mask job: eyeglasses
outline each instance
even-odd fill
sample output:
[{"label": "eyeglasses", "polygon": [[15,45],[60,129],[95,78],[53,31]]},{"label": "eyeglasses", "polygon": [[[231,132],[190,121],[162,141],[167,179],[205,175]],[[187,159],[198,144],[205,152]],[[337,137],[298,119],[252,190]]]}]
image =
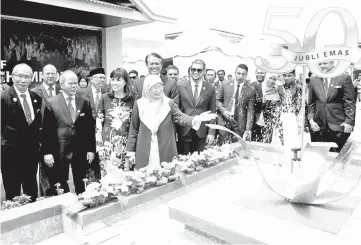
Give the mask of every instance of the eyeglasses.
[{"label": "eyeglasses", "polygon": [[105,76],[93,76],[93,78],[100,79],[106,79]]},{"label": "eyeglasses", "polygon": [[25,78],[26,79],[30,79],[33,77],[31,75],[17,74],[13,74],[16,76],[20,78],[21,79]]},{"label": "eyeglasses", "polygon": [[198,72],[196,73],[200,73],[204,70],[202,69],[191,68],[191,72],[193,73]]}]

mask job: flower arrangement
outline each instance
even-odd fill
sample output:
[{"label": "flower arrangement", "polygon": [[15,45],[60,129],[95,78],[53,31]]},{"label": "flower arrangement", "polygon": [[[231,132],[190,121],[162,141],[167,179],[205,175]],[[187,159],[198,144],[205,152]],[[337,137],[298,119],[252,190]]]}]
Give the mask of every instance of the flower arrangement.
[{"label": "flower arrangement", "polygon": [[31,197],[27,195],[23,194],[20,196],[18,196],[14,197],[12,201],[8,200],[3,202],[1,206],[1,210],[4,210],[13,208],[22,206],[27,204],[31,202]]},{"label": "flower arrangement", "polygon": [[[195,153],[191,155],[180,155],[174,158],[172,162],[162,162],[160,167],[150,169],[146,167],[138,170],[125,172],[120,168],[115,181],[105,178],[98,183],[94,182],[87,185],[89,179],[84,179],[85,188],[85,192],[79,195],[78,198],[82,205],[76,207],[80,211],[87,207],[92,207],[100,205],[114,198],[122,199],[119,198],[133,194],[137,194],[141,193],[147,188],[153,186],[160,186],[177,180],[185,185],[185,175],[216,165],[233,157],[233,148],[229,145],[226,144],[220,147],[218,146],[213,146],[205,150],[199,154]],[[67,213],[72,215],[77,213],[73,210]]]}]

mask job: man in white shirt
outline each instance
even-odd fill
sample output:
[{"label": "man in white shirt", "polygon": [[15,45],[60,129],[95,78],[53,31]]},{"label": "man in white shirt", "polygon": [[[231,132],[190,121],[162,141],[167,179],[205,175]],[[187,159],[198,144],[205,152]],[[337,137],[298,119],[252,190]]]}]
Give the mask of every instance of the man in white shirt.
[{"label": "man in white shirt", "polygon": [[[188,80],[178,82],[179,90],[179,108],[188,115],[192,116],[199,115],[204,112],[209,111],[212,113],[216,113],[216,94],[214,86],[203,79],[206,69],[205,61],[199,59],[192,62],[190,69],[190,81]],[[185,154],[202,151],[205,147],[205,145],[212,145],[215,137],[215,130],[208,128],[202,123],[201,127],[197,131],[191,128],[181,127],[178,131],[179,143],[183,152],[180,153]],[[214,119],[209,123],[215,123]]]},{"label": "man in white shirt", "polygon": [[78,79],[76,75],[73,71],[68,70],[63,73],[60,78],[60,84],[63,91],[56,96],[50,99],[44,113],[42,145],[42,152],[44,156],[44,162],[53,171],[56,178],[51,180],[55,182],[50,184],[60,183],[65,192],[70,191],[67,183],[69,170],[69,165],[71,164],[76,194],[80,194],[85,190],[83,180],[86,176],[86,171],[94,159],[95,151],[95,122],[92,113],[89,100],[78,94],[77,95],[78,83]]},{"label": "man in white shirt", "polygon": [[31,196],[32,201],[36,200],[38,190],[36,176],[38,168],[39,157],[41,117],[40,108],[41,110],[42,98],[38,95],[28,89],[33,75],[32,69],[27,64],[18,64],[13,69],[12,74],[13,86],[8,88],[1,93],[1,172],[7,200],[11,200],[16,196],[20,196],[21,186],[23,190],[24,194]]},{"label": "man in white shirt", "polygon": [[[254,88],[246,79],[248,72],[248,68],[244,63],[237,66],[235,73],[235,79],[230,81],[223,82],[217,94],[217,108],[220,112],[222,116],[218,118],[219,125],[228,127],[234,132],[248,140],[251,140],[251,132],[253,127],[254,117],[254,103],[255,95]],[[224,131],[220,131],[220,141],[223,143],[228,140],[230,134]],[[233,137],[231,141],[237,141]]]}]

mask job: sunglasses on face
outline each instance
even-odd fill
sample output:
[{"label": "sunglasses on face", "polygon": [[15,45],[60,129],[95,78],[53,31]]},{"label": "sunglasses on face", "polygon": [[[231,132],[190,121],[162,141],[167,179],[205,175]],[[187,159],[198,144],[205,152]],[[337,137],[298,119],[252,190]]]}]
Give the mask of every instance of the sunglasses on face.
[{"label": "sunglasses on face", "polygon": [[191,68],[191,72],[193,73],[198,72],[196,73],[200,73],[204,70],[202,69]]}]

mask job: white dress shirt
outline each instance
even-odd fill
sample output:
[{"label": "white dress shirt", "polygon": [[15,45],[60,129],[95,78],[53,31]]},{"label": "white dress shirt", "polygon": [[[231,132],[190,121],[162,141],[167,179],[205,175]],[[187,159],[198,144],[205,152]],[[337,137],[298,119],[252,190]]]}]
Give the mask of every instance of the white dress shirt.
[{"label": "white dress shirt", "polygon": [[73,107],[75,112],[76,112],[76,109],[75,96],[69,96],[64,93],[63,94],[63,95],[67,105],[68,107],[68,102],[67,98],[70,97],[74,98],[71,100],[71,102]]},{"label": "white dress shirt", "polygon": [[[198,84],[198,98],[199,98],[201,90],[202,90],[203,83],[203,79],[201,79],[201,80]],[[194,79],[191,79],[192,94],[194,97],[195,87],[196,83],[192,80]]]},{"label": "white dress shirt", "polygon": [[[237,88],[238,83],[235,79],[234,81],[234,87],[233,102],[232,108],[231,112],[233,116],[234,114],[234,113],[236,105],[235,106],[235,101],[236,97],[235,99]],[[240,85],[239,89],[238,100],[240,99],[241,95],[241,91],[243,87],[243,84],[246,82],[241,82]]]},{"label": "white dress shirt", "polygon": [[24,101],[22,97],[20,97],[21,94],[25,94],[26,95],[26,99],[28,103],[31,113],[31,120],[34,120],[35,118],[34,110],[33,107],[29,91],[28,89],[23,93],[22,93],[17,89],[15,85],[14,84],[14,88],[18,96],[18,97],[20,100],[24,113],[25,115],[24,105]]},{"label": "white dress shirt", "polygon": [[[43,81],[43,85],[48,95],[49,96],[50,96],[49,91],[49,86],[45,83]],[[55,84],[53,84],[53,96],[57,95],[56,94],[55,89]]]},{"label": "white dress shirt", "polygon": [[[92,95],[93,95],[94,103],[96,101],[97,93],[96,87],[95,89],[94,86],[91,85]],[[98,100],[100,100],[101,96],[101,90],[99,90],[98,97],[99,95]]]}]

